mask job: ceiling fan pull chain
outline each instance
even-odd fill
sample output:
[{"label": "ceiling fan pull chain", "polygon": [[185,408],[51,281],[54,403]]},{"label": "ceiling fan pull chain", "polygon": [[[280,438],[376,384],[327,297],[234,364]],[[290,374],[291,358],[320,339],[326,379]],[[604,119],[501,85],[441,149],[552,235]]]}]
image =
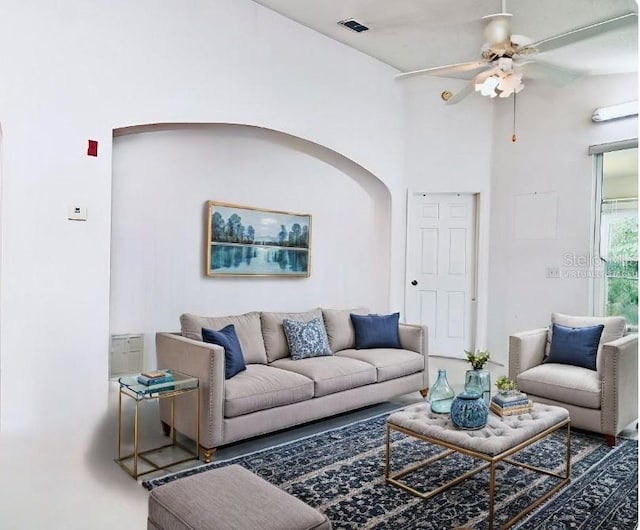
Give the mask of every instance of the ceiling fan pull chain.
[{"label": "ceiling fan pull chain", "polygon": [[516,94],[514,91],[513,98],[513,127],[512,142],[516,142],[517,141],[516,128]]}]

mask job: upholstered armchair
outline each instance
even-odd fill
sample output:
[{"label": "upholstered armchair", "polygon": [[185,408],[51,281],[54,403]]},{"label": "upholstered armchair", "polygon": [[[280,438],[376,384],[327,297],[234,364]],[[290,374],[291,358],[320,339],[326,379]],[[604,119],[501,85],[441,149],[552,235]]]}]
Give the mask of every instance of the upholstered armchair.
[{"label": "upholstered armchair", "polygon": [[638,334],[625,335],[625,320],[621,317],[578,317],[554,313],[552,317],[552,324],[573,328],[581,328],[604,325],[593,363],[593,369],[575,365],[553,362],[549,356],[552,338],[551,328],[541,328],[513,334],[509,342],[509,377],[516,382],[520,390],[527,393],[534,401],[563,407],[569,411],[573,427],[604,434],[609,445],[615,445],[616,437],[625,427],[638,418]]}]

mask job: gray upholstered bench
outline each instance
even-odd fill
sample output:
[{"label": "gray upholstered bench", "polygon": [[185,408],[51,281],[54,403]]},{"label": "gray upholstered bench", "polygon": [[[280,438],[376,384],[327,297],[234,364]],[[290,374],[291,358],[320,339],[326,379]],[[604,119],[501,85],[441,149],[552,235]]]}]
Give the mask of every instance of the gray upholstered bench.
[{"label": "gray upholstered bench", "polygon": [[483,428],[475,430],[464,430],[456,428],[447,414],[434,414],[427,403],[421,403],[408,407],[389,416],[387,422],[391,428],[404,429],[419,438],[423,437],[451,445],[458,449],[482,454],[491,457],[502,454],[524,443],[528,444],[547,435],[551,431],[566,425],[569,418],[568,410],[560,407],[536,403],[531,412],[507,417],[501,417],[492,412],[488,415],[487,423]]},{"label": "gray upholstered bench", "polygon": [[238,465],[232,465],[194,475],[156,488],[151,491],[149,498],[148,530],[328,530],[332,527],[326,516]]}]

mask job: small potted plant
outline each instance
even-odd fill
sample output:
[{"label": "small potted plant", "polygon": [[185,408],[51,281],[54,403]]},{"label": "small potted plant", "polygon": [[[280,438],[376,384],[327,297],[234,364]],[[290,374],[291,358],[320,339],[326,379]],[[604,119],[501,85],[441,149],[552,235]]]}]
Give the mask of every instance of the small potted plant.
[{"label": "small potted plant", "polygon": [[476,350],[476,352],[465,350],[467,360],[471,363],[473,370],[468,370],[465,379],[465,390],[470,382],[479,380],[485,402],[488,405],[490,401],[491,387],[491,382],[490,371],[484,370],[484,366],[490,358],[490,352],[487,350]]},{"label": "small potted plant", "polygon": [[504,375],[497,378],[495,385],[496,387],[501,394],[509,394],[513,393],[517,390],[517,386],[515,382]]},{"label": "small potted plant", "polygon": [[471,364],[474,370],[482,370],[484,366],[488,361],[490,357],[490,352],[487,350],[484,351],[478,350],[475,353],[471,351],[465,350],[465,352],[467,359]]}]

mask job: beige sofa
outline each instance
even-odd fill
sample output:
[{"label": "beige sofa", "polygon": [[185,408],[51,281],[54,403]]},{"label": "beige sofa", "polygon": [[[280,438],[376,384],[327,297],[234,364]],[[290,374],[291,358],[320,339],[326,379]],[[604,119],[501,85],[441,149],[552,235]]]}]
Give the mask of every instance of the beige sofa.
[{"label": "beige sofa", "polygon": [[[424,327],[400,323],[398,327],[401,349],[384,348],[370,349],[355,349],[355,334],[349,313],[367,314],[365,309],[346,310],[318,309],[303,313],[253,312],[241,315],[222,317],[204,317],[188,314],[181,315],[181,333],[158,332],[156,336],[157,367],[173,369],[198,378],[200,382],[200,444],[206,461],[210,461],[216,448],[222,445],[388,400],[392,397],[419,390],[425,395],[428,387],[427,332]],[[282,323],[284,318],[306,322],[316,317],[322,318],[333,355],[296,360],[291,359]],[[201,328],[218,330],[233,323],[243,352],[246,369],[229,379],[225,379],[225,356],[223,347],[202,342]],[[195,440],[195,408],[187,395],[176,400],[174,417],[177,432]],[[161,400],[161,419],[166,429],[171,416],[168,400]]]},{"label": "beige sofa", "polygon": [[596,359],[596,370],[566,364],[544,363],[552,339],[549,328],[540,328],[514,334],[510,337],[509,350],[509,377],[517,382],[518,388],[526,393],[535,401],[563,407],[569,410],[572,426],[590,431],[604,434],[609,445],[615,445],[618,433],[638,418],[638,334],[625,334],[625,320],[621,317],[582,317],[553,313],[551,319],[553,323],[571,327],[582,327],[604,324]]}]

